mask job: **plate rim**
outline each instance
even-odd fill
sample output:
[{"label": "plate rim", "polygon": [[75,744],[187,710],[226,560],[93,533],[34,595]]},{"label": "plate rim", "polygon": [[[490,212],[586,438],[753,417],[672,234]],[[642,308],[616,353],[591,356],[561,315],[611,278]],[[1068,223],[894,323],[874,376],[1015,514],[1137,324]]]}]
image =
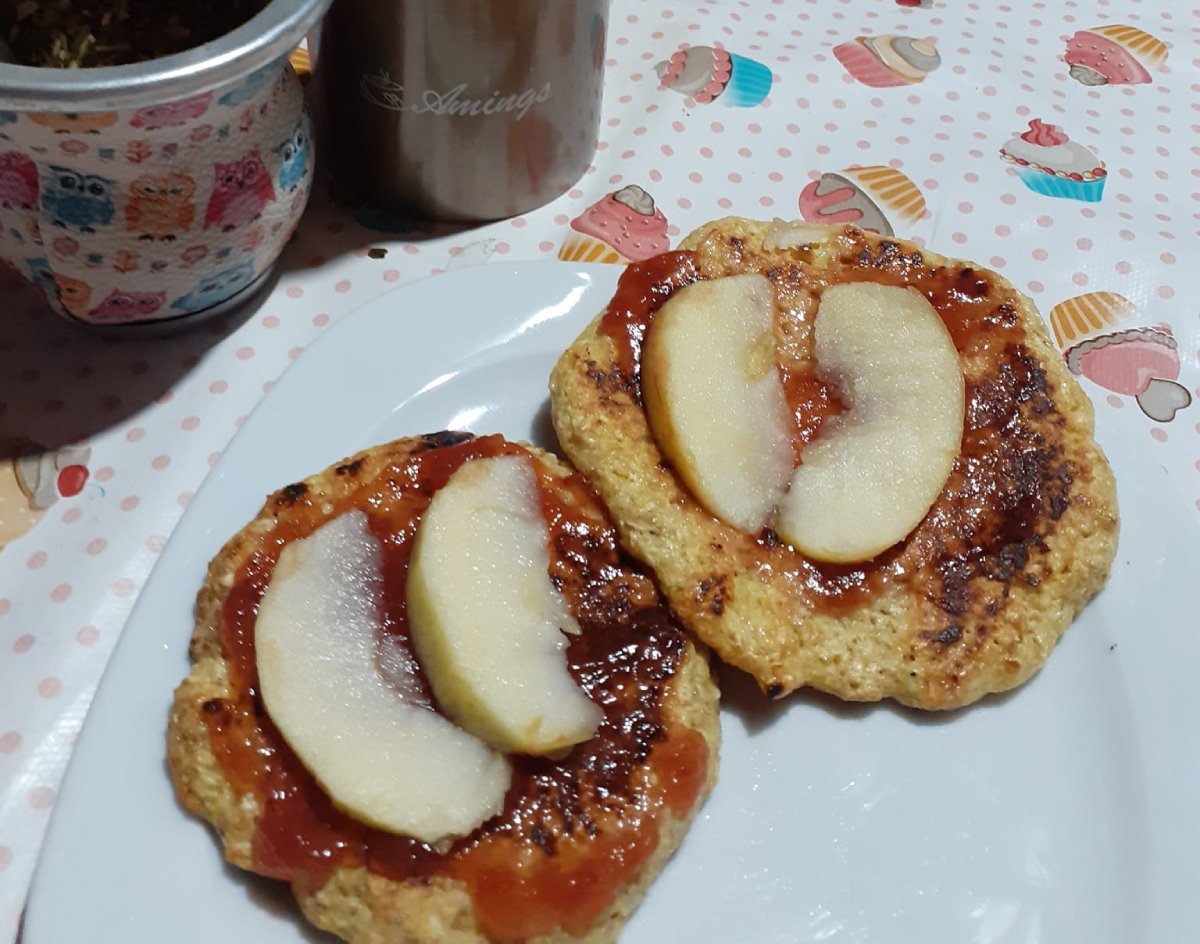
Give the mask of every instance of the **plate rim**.
[{"label": "plate rim", "polygon": [[[221,494],[230,467],[236,467],[243,443],[250,441],[274,403],[286,402],[291,390],[322,363],[326,350],[336,350],[342,339],[363,331],[368,320],[394,317],[387,309],[396,296],[416,295],[451,284],[451,292],[466,292],[474,282],[517,281],[526,289],[538,272],[574,278],[596,292],[608,281],[616,282],[624,268],[598,263],[573,263],[554,260],[520,260],[486,263],[444,271],[395,286],[347,312],[305,347],[301,354],[286,365],[267,392],[254,405],[226,445],[217,464],[207,474],[169,536],[151,570],[98,679],[56,793],[56,801],[43,836],[25,900],[19,940],[24,944],[45,940],[40,931],[42,914],[52,912],[52,879],[61,845],[70,848],[72,841],[60,837],[75,807],[92,742],[104,734],[96,734],[98,708],[101,720],[111,701],[115,707],[119,702],[111,693],[131,650],[154,641],[151,631],[158,586],[192,571],[191,564],[200,552],[204,568],[229,535],[196,547],[210,537],[213,529],[203,523],[203,510]],[[476,345],[456,355],[453,364],[461,364],[485,350],[497,348],[505,340],[494,336],[492,342]],[[452,321],[463,322],[463,328],[478,326],[479,312],[450,308]],[[402,403],[416,398],[423,390],[415,387]],[[171,641],[186,650],[191,631],[184,640]],[[248,501],[261,502],[267,493]],[[172,692],[182,676],[170,683]],[[180,816],[190,816],[179,806]],[[335,455],[324,464],[338,461]]]},{"label": "plate rim", "polygon": [[[529,272],[545,271],[564,277],[571,273],[594,282],[595,291],[617,281],[623,268],[598,264],[587,265],[545,261],[495,263],[453,270],[399,285],[350,311],[308,345],[304,352],[284,369],[269,392],[259,399],[240,429],[231,437],[216,467],[206,477],[188,509],[176,525],[123,628],[95,690],[95,696],[63,778],[58,801],[47,830],[32,881],[27,906],[26,944],[38,944],[46,939],[39,936],[39,916],[50,909],[53,892],[46,874],[46,861],[64,821],[64,811],[79,788],[72,785],[84,775],[79,773],[92,741],[96,739],[96,709],[108,703],[115,673],[131,656],[121,655],[142,641],[153,642],[154,588],[167,580],[161,573],[177,579],[206,566],[209,558],[229,536],[223,531],[213,539],[213,528],[203,522],[201,512],[224,488],[229,467],[236,467],[243,448],[236,445],[251,440],[271,408],[266,404],[286,401],[292,388],[303,381],[312,368],[302,365],[320,365],[329,351],[359,330],[351,325],[395,316],[386,310],[395,296],[424,292],[456,281],[455,291],[494,279],[521,281],[529,278]],[[460,349],[452,364],[462,364],[484,350],[497,348],[500,342],[473,345],[469,351]],[[479,325],[477,312],[457,318],[468,325]],[[404,386],[415,391],[402,402],[408,402],[418,395],[416,382]],[[337,449],[324,449],[326,466],[338,457],[328,458]],[[127,630],[146,623],[135,639]],[[373,412],[375,426],[380,425],[382,410]],[[172,642],[186,650],[186,639]],[[202,546],[191,547],[189,541],[202,541]],[[272,472],[270,476],[278,488],[278,477]],[[243,519],[240,501],[236,517]],[[251,497],[247,501],[260,502],[262,497]],[[240,492],[255,491],[242,485]],[[309,474],[320,465],[301,473]]]}]

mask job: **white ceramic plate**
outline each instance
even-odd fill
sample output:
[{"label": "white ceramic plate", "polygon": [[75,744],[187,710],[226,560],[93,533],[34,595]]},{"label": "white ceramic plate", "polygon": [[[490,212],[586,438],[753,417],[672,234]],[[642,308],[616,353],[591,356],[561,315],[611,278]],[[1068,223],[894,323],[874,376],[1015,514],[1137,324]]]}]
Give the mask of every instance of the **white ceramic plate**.
[{"label": "white ceramic plate", "polygon": [[[1200,913],[1194,901],[1200,869],[1200,729],[1194,696],[1200,663],[1196,594],[1200,541],[1158,469],[1130,450],[1120,425],[1141,417],[1103,410],[1100,436],[1116,468],[1123,518],[1121,546],[1110,584],[1067,634],[1045,670],[1024,688],[952,715],[924,715],[886,705],[846,706],[801,694],[772,707],[738,680],[726,691],[720,784],[682,848],[655,885],[622,940],[629,942],[845,942],[882,944],[1195,942],[1200,939]],[[209,558],[258,509],[264,494],[367,445],[406,434],[449,428],[493,431],[546,443],[550,435],[545,379],[557,355],[605,303],[620,272],[614,267],[536,263],[465,270],[401,288],[350,316],[297,361],[247,422],[177,528],[125,631],[75,751],[35,882],[27,918],[25,944],[95,941],[128,944],[325,941],[298,918],[285,892],[223,866],[213,834],[176,805],[164,766],[164,727],[173,688],[186,675],[193,598]]]}]

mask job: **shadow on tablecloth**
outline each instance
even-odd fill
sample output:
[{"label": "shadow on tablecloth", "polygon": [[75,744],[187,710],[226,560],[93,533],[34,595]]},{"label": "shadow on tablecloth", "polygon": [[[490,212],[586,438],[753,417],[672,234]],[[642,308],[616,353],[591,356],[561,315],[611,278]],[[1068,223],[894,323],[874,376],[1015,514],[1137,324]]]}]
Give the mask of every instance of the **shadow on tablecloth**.
[{"label": "shadow on tablecloth", "polygon": [[0,438],[0,461],[28,451],[31,445],[47,452],[69,444],[82,444],[156,402],[165,402],[178,380],[198,364],[206,352],[254,314],[269,295],[277,277],[273,277],[238,310],[168,336],[157,337],[134,331],[118,338],[93,333],[64,321],[45,305],[40,294],[13,272],[0,272]]}]

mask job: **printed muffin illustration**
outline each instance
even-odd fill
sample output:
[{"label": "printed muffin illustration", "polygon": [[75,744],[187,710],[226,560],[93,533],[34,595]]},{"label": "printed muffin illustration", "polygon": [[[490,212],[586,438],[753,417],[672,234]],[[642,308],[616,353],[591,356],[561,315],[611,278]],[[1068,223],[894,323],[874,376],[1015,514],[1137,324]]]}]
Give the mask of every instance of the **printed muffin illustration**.
[{"label": "printed muffin illustration", "polygon": [[716,101],[735,107],[752,107],[761,103],[770,92],[773,76],[769,68],[755,60],[729,52],[720,46],[690,46],[676,51],[669,59],[658,63],[654,68],[660,79],[660,88],[672,90],[690,98],[700,105]]},{"label": "printed muffin illustration", "polygon": [[669,249],[666,217],[655,205],[653,197],[639,185],[629,185],[607,195],[571,222],[571,231],[558,252],[560,260],[624,264],[631,261],[640,261]]},{"label": "printed muffin illustration", "polygon": [[612,942],[678,844],[715,780],[719,742],[718,693],[707,662],[662,602],[650,577],[621,551],[615,528],[583,478],[546,452],[496,437],[444,431],[376,446],[271,495],[259,515],[229,541],[213,561],[197,600],[191,672],[176,691],[168,731],[169,769],[182,806],[214,826],[231,864],[290,884],[306,919],[352,944],[478,944]]},{"label": "printed muffin illustration", "polygon": [[289,54],[289,62],[302,81],[307,82],[310,77],[312,69],[312,61],[310,51],[306,48],[298,47]]},{"label": "printed muffin illustration", "polygon": [[0,442],[0,549],[30,531],[49,508],[61,498],[69,498],[81,493],[89,476],[87,464],[90,458],[90,448],[83,446],[67,446],[51,451],[27,441]]},{"label": "printed muffin illustration", "polygon": [[864,85],[876,88],[901,87],[922,82],[928,74],[940,67],[941,61],[934,38],[914,39],[894,34],[875,37],[860,36],[851,41],[835,46],[833,50],[835,56],[852,76]]},{"label": "printed muffin illustration", "polygon": [[1111,24],[1078,31],[1068,40],[1065,58],[1071,77],[1086,86],[1146,84],[1153,81],[1147,68],[1162,69],[1168,57],[1168,49],[1165,43],[1135,27],[1125,25]]},{"label": "printed muffin illustration", "polygon": [[1160,423],[1170,422],[1178,411],[1189,406],[1192,398],[1187,388],[1177,382],[1181,368],[1177,342],[1168,324],[1110,330],[1137,314],[1136,306],[1122,295],[1108,292],[1096,292],[1073,297],[1055,306],[1050,312],[1050,325],[1071,373],[1081,376],[1118,395],[1133,397],[1145,415]]},{"label": "printed muffin illustration", "polygon": [[999,275],[968,261],[943,257],[908,240],[870,234],[856,227],[726,218],[705,225],[681,241],[675,251],[626,268],[610,303],[562,355],[550,376],[551,417],[562,448],[608,506],[625,546],[651,568],[674,613],[723,660],[752,675],[769,698],[808,686],[854,702],[890,698],[920,709],[951,709],[1022,684],[1052,655],[1057,639],[1107,580],[1116,546],[1117,512],[1113,475],[1093,435],[1093,404],[1067,369],[1033,303]]},{"label": "printed muffin illustration", "polygon": [[1061,128],[1035,118],[1029,122],[1029,129],[1007,142],[1000,150],[1001,157],[1014,165],[1017,174],[1026,187],[1036,193],[1051,197],[1089,202],[1099,202],[1103,194],[1107,173],[1104,163],[1089,149],[1072,141]]},{"label": "printed muffin illustration", "polygon": [[821,224],[852,224],[861,229],[891,237],[896,233],[887,213],[908,224],[915,223],[925,215],[926,203],[921,191],[905,174],[889,166],[850,167],[838,173],[826,173],[806,186],[799,196],[799,210],[804,221]]}]

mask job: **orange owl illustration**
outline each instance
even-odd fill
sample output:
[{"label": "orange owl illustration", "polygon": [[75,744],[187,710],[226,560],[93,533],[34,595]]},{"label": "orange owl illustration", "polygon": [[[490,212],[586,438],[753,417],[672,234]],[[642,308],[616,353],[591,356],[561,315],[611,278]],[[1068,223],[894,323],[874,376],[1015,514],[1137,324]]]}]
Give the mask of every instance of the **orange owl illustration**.
[{"label": "orange owl illustration", "polygon": [[193,200],[195,189],[194,178],[183,172],[172,172],[164,174],[148,174],[140,176],[133,181],[125,211],[126,229],[139,234],[139,239],[172,241],[191,227],[195,217],[195,206]]},{"label": "orange owl illustration", "polygon": [[34,123],[50,129],[56,133],[97,134],[103,129],[116,123],[119,115],[115,112],[74,113],[64,112],[29,113],[28,117]]},{"label": "orange owl illustration", "polygon": [[58,287],[58,295],[60,302],[69,313],[80,318],[88,312],[91,295],[91,288],[87,283],[61,273],[55,272],[53,278]]}]

